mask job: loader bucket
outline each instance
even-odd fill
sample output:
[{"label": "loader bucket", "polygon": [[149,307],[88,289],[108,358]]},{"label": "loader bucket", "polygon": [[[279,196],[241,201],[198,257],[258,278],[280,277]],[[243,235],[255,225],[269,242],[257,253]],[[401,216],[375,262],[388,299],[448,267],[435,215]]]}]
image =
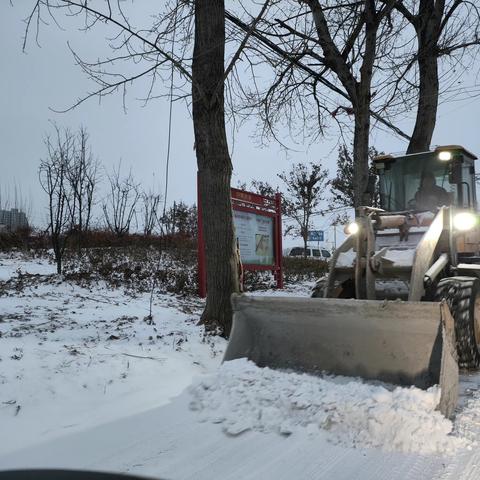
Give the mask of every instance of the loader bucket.
[{"label": "loader bucket", "polygon": [[331,374],[356,377],[405,386],[412,385],[424,389],[436,384],[441,386],[441,398],[439,409],[447,416],[451,416],[458,399],[458,370],[453,322],[448,306],[444,303],[311,298],[269,297],[253,297],[245,295],[233,295],[232,301],[234,313],[232,330],[224,361],[246,357],[259,366],[318,374],[325,372]]}]

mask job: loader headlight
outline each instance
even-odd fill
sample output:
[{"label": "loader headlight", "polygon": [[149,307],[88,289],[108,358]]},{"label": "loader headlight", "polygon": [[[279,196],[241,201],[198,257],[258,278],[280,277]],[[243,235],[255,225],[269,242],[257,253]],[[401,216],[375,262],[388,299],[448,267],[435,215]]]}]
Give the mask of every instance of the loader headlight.
[{"label": "loader headlight", "polygon": [[439,160],[442,161],[450,161],[452,158],[452,152],[448,151],[440,151],[438,155]]},{"label": "loader headlight", "polygon": [[355,235],[359,230],[359,226],[356,222],[352,222],[346,226],[344,230],[346,234],[351,235]]},{"label": "loader headlight", "polygon": [[478,221],[477,216],[470,212],[461,212],[454,215],[453,220],[453,225],[456,230],[461,231],[468,231],[472,229],[476,226]]}]

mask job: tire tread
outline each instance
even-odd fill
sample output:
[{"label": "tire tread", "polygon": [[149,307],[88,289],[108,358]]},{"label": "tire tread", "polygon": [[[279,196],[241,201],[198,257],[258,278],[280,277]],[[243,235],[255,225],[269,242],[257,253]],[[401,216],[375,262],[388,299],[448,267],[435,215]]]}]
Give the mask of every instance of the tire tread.
[{"label": "tire tread", "polygon": [[477,369],[480,364],[480,353],[476,344],[474,326],[475,304],[476,297],[480,294],[480,286],[478,278],[466,277],[450,277],[441,280],[438,284],[436,292],[436,300],[440,301],[445,298],[454,319],[457,349],[459,364],[460,367],[466,369]]}]

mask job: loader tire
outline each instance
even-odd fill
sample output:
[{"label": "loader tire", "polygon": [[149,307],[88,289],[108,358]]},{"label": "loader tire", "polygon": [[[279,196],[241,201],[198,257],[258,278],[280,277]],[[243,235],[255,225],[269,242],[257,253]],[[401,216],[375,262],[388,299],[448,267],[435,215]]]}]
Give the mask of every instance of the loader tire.
[{"label": "loader tire", "polygon": [[445,298],[454,319],[457,350],[459,363],[459,367],[465,369],[478,369],[480,365],[480,354],[479,350],[480,338],[480,283],[479,279],[471,277],[451,277],[440,280],[438,284],[435,297],[439,301]]}]

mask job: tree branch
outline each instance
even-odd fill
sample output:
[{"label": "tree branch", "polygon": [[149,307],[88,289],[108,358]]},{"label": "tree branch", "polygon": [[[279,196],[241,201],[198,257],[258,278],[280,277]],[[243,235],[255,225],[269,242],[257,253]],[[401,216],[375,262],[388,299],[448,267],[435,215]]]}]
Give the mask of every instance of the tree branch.
[{"label": "tree branch", "polygon": [[[172,63],[179,72],[191,81],[192,81],[191,73],[178,61],[171,55],[160,48],[156,42],[155,43],[133,30],[126,20],[123,14],[124,24],[113,17],[110,9],[108,14],[91,7],[87,1],[59,0],[64,7],[76,7],[96,17],[104,22],[114,25],[138,40],[149,46],[162,56],[167,60]],[[40,4],[44,4],[47,8],[51,7],[50,0],[38,0],[34,9],[31,13],[27,21],[27,26],[30,24],[31,18],[40,7]],[[61,6],[57,8],[62,8]]]}]

